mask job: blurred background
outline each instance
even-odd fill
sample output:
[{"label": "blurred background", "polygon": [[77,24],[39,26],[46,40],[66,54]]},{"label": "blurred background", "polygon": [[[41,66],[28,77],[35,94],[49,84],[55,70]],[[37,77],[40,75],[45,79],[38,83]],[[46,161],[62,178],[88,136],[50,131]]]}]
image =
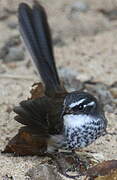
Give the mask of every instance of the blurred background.
[{"label": "blurred background", "polygon": [[[71,1],[63,0],[56,1],[54,0],[40,0],[41,4],[45,7],[48,16],[48,20],[50,25],[53,39],[53,44],[57,67],[62,81],[64,81],[65,85],[69,91],[78,89],[79,90],[83,89],[88,91],[99,97],[104,105],[105,112],[109,122],[108,129],[113,135],[107,135],[106,137],[102,137],[89,147],[94,149],[97,153],[101,153],[103,159],[113,159],[117,158],[117,136],[113,133],[117,132],[117,0],[69,0]],[[0,150],[3,150],[8,141],[16,134],[21,125],[14,121],[14,114],[11,109],[22,100],[24,100],[30,96],[30,90],[33,83],[40,81],[39,75],[37,75],[35,67],[31,63],[30,58],[21,40],[18,28],[17,13],[18,4],[22,2],[27,2],[28,4],[32,4],[32,0],[0,0]],[[40,161],[35,157],[19,158],[10,156],[0,155],[0,167],[1,171],[0,180],[7,176],[19,179],[24,179],[26,171]]]}]

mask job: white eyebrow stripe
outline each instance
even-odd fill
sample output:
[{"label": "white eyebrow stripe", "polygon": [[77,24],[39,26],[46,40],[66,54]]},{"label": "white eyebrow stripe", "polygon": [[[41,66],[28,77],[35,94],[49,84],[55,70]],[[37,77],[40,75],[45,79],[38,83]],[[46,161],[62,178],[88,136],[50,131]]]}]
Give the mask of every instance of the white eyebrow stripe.
[{"label": "white eyebrow stripe", "polygon": [[82,99],[77,102],[75,102],[69,105],[70,108],[76,107],[75,106],[80,104],[86,100],[87,99]]},{"label": "white eyebrow stripe", "polygon": [[96,103],[93,101],[89,103],[83,106],[86,106],[84,107],[88,106],[92,106]]}]

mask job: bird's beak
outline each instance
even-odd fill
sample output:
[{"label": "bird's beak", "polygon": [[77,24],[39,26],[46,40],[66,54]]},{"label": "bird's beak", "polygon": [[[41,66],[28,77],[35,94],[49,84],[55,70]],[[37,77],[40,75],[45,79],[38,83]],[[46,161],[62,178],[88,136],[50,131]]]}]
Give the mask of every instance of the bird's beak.
[{"label": "bird's beak", "polygon": [[72,110],[70,109],[63,109],[62,113],[61,114],[60,118],[64,118],[62,117],[67,114],[71,114],[72,112]]}]

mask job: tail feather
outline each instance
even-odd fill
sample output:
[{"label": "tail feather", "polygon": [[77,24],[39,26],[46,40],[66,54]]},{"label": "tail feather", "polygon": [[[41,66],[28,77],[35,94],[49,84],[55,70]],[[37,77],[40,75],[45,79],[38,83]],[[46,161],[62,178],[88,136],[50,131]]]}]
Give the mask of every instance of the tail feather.
[{"label": "tail feather", "polygon": [[45,85],[46,92],[51,94],[61,89],[60,83],[55,64],[53,53],[52,43],[51,36],[48,23],[47,20],[46,14],[43,8],[40,4],[36,5],[34,5],[32,9],[26,4],[25,3],[21,3],[19,7],[19,23],[22,36],[27,47],[35,63],[38,70]]},{"label": "tail feather", "polygon": [[[56,73],[55,79],[59,82],[58,74],[57,74],[54,58],[53,53],[52,40],[49,26],[47,21],[47,17],[45,12],[42,6],[40,5],[39,4],[38,8],[36,4],[33,9],[33,16],[34,24],[38,25],[36,26],[35,27],[35,32],[37,35],[38,41],[40,44],[41,49],[46,58],[45,61],[46,59],[48,64],[49,62],[49,64],[52,69],[54,73]],[[40,42],[40,38],[41,36],[41,40]],[[42,27],[41,25],[42,23]]]},{"label": "tail feather", "polygon": [[44,129],[42,130],[48,129],[48,124],[46,118],[47,113],[48,101],[45,97],[43,97],[39,99],[29,100],[24,101],[20,102],[20,105],[15,107],[14,110],[15,113],[18,114],[15,118],[15,120],[25,125],[38,127]]}]

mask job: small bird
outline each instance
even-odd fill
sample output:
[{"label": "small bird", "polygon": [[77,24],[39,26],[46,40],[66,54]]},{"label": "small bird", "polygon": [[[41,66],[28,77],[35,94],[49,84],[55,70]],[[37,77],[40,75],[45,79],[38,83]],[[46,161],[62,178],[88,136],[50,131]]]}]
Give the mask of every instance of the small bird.
[{"label": "small bird", "polygon": [[37,128],[39,133],[46,138],[47,148],[47,152],[51,153],[61,148],[66,148],[70,150],[74,150],[85,147],[94,142],[98,138],[103,135],[106,130],[107,125],[107,121],[104,114],[103,108],[96,98],[92,95],[86,92],[80,92],[76,91],[69,93],[65,89],[61,84],[59,78],[57,71],[53,53],[52,41],[50,29],[49,27],[46,13],[44,9],[41,5],[36,3],[31,7],[25,3],[20,3],[18,11],[18,15],[20,31],[26,46],[33,60],[42,79],[45,88],[43,96],[35,99],[31,99],[23,101],[17,106],[14,108],[14,112],[18,115],[15,118],[15,120],[31,128]]}]

